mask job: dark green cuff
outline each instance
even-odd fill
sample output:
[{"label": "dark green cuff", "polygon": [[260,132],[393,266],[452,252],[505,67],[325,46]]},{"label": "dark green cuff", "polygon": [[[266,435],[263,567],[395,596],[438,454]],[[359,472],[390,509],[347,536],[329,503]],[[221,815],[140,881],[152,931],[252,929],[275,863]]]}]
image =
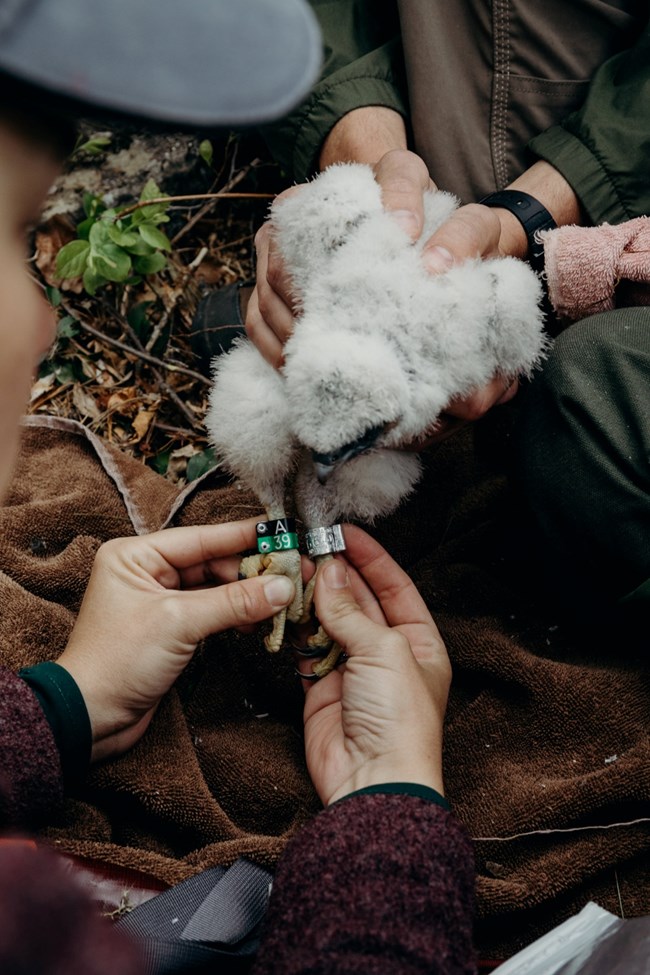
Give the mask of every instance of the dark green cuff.
[{"label": "dark green cuff", "polygon": [[650,579],[649,578],[631,592],[619,600],[619,606],[624,608],[631,607],[642,609],[646,612],[646,619],[648,619],[648,615],[647,611],[650,607]]},{"label": "dark green cuff", "polygon": [[447,800],[438,792],[432,788],[420,784],[404,782],[396,782],[366,787],[351,793],[338,800],[333,805],[359,795],[384,794],[400,794],[411,795],[435,803],[450,812],[450,806]]},{"label": "dark green cuff", "polygon": [[46,662],[19,671],[19,675],[34,692],[52,731],[59,754],[64,782],[68,785],[80,780],[86,773],[89,766],[92,746],[92,731],[89,717],[83,697],[76,683],[67,670],[53,662]]}]

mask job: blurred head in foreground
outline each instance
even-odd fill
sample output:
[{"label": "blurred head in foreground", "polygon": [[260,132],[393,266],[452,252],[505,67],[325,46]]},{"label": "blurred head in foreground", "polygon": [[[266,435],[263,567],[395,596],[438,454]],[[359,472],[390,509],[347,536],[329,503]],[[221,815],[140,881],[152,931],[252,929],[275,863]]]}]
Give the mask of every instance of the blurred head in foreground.
[{"label": "blurred head in foreground", "polygon": [[45,197],[74,141],[74,120],[82,115],[146,120],[148,124],[199,130],[248,126],[282,117],[306,94],[319,72],[321,47],[316,23],[304,0],[179,0],[110,0],[110,4],[92,0],[4,0],[0,9],[0,501],[5,492],[17,451],[19,421],[27,400],[34,369],[54,339],[54,322],[51,311],[29,277],[25,263],[26,231],[37,219]]}]

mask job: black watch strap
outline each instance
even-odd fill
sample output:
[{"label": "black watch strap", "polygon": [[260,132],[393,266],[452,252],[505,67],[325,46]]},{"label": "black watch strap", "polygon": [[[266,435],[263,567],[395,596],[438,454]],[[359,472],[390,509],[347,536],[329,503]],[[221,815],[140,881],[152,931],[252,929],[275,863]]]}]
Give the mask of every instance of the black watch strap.
[{"label": "black watch strap", "polygon": [[536,272],[544,269],[544,248],[542,243],[535,238],[537,231],[555,229],[557,225],[548,210],[534,197],[524,192],[516,190],[502,190],[486,196],[478,202],[485,206],[503,208],[511,212],[523,226],[528,242],[528,259],[531,266]]}]

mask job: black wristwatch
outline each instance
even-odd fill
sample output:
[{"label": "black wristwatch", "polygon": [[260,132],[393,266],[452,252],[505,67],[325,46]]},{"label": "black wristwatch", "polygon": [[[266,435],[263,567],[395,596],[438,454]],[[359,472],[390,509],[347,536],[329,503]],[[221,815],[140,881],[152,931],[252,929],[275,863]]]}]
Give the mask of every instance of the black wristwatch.
[{"label": "black wristwatch", "polygon": [[527,193],[516,190],[503,190],[487,195],[478,202],[483,205],[503,208],[511,212],[523,226],[528,242],[528,259],[531,266],[535,271],[540,272],[544,267],[544,248],[542,243],[537,240],[535,235],[537,231],[555,229],[557,225],[548,210],[536,199]]}]

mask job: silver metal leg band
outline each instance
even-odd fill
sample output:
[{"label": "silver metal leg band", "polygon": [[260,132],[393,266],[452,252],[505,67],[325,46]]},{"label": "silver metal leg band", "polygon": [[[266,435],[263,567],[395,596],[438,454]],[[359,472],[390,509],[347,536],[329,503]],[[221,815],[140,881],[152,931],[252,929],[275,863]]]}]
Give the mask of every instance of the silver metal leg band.
[{"label": "silver metal leg band", "polygon": [[342,527],[337,524],[329,527],[321,527],[313,529],[307,531],[305,538],[308,554],[311,557],[345,551],[346,546],[344,541]]}]

